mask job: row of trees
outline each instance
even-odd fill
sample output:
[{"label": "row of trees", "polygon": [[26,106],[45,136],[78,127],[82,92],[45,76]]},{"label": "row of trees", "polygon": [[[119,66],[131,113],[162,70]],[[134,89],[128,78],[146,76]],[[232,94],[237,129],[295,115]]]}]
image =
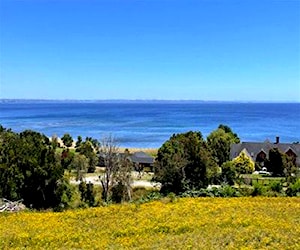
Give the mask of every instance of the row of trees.
[{"label": "row of trees", "polygon": [[[155,171],[154,180],[162,184],[161,192],[166,194],[171,192],[178,194],[192,190],[198,190],[202,188],[206,188],[209,184],[226,184],[233,185],[244,174],[251,174],[255,169],[255,164],[246,152],[242,152],[239,156],[230,161],[230,150],[231,144],[240,142],[239,137],[227,125],[220,125],[217,129],[207,136],[206,141],[200,132],[190,132],[179,134],[175,134],[159,148],[155,164]],[[269,159],[266,159],[265,166],[272,172],[274,176],[285,176],[288,182],[292,182],[296,181],[297,172],[297,168],[294,162],[276,148],[269,151]]]},{"label": "row of trees", "polygon": [[[92,183],[86,183],[84,176],[86,172],[94,172],[100,158],[105,170],[103,175],[99,176],[101,184],[102,198],[105,202],[113,201],[118,202],[131,200],[132,196],[131,185],[132,181],[131,172],[133,168],[128,151],[121,154],[112,136],[105,138],[100,142],[88,137],[84,140],[79,136],[74,149],[69,148],[74,145],[72,137],[68,134],[64,135],[62,139],[66,147],[60,148],[56,137],[50,140],[44,135],[33,131],[27,130],[21,133],[16,133],[0,126],[0,197],[4,197],[12,200],[23,199],[26,206],[37,208],[67,207],[77,189],[82,201],[91,206],[95,204],[94,187]],[[246,153],[241,154],[233,160],[229,161],[230,151],[230,144],[240,142],[238,136],[227,126],[221,125],[205,139],[200,132],[190,132],[173,135],[159,148],[155,162],[153,180],[161,183],[161,192],[165,194],[172,192],[178,194],[207,187],[210,184],[226,183],[232,185],[240,174],[250,173],[254,171],[255,166]],[[269,165],[276,175],[283,175],[292,176],[295,166],[279,152],[275,150],[269,153]],[[76,188],[70,184],[68,176],[75,173],[77,181],[81,184]]]},{"label": "row of trees", "polygon": [[[104,162],[105,172],[101,177],[102,191],[102,199],[106,202],[113,200],[117,202],[131,199],[131,189],[130,187],[132,166],[126,154],[120,154],[113,137],[109,136],[100,143],[92,138],[86,138],[85,142],[82,139],[77,141],[75,150],[69,149],[73,142],[71,136],[63,136],[67,138],[66,147],[62,148],[58,147],[57,139],[50,140],[45,135],[29,130],[20,133],[16,133],[0,126],[0,197],[4,197],[10,200],[16,200],[23,199],[23,203],[28,207],[39,209],[52,208],[60,209],[69,206],[75,195],[79,193],[81,197],[81,201],[91,206],[95,204],[94,187],[92,183],[86,183],[84,176],[86,172],[94,172],[100,156]],[[81,182],[77,188],[70,184],[70,173],[75,174],[77,181]]]},{"label": "row of trees", "polygon": [[213,131],[208,137],[206,142],[200,132],[190,132],[179,134],[175,134],[159,148],[155,164],[155,173],[154,180],[160,182],[162,185],[161,192],[166,193],[173,192],[177,194],[190,190],[195,190],[206,187],[209,184],[215,182],[217,178],[220,178],[221,168],[222,165],[229,160],[230,148],[231,143],[235,143],[239,142],[239,138],[228,126],[220,125],[217,130]]},{"label": "row of trees", "polygon": [[19,134],[5,129],[0,125],[0,197],[5,197],[11,200],[23,199],[26,206],[40,208],[56,207],[64,203],[66,199],[70,199],[71,191],[67,181],[64,177],[64,170],[60,163],[60,156],[55,149],[47,137],[37,132],[27,130]]}]

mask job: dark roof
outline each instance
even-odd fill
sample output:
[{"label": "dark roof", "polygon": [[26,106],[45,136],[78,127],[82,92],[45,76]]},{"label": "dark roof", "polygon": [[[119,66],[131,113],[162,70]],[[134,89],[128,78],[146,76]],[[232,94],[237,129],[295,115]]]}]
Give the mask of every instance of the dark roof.
[{"label": "dark roof", "polygon": [[141,152],[137,152],[131,155],[130,157],[132,161],[132,162],[136,163],[153,164],[154,162],[154,157],[153,157],[149,155],[144,152],[140,151]]},{"label": "dark roof", "polygon": [[243,149],[246,149],[249,154],[252,158],[255,161],[258,154],[262,151],[266,153],[267,157],[269,157],[269,151],[274,148],[278,148],[280,152],[286,153],[290,148],[297,156],[297,162],[300,163],[300,144],[292,143],[277,143],[279,144],[272,143],[268,142],[270,141],[266,141],[262,143],[254,142],[244,142],[237,144],[232,144],[231,146],[230,155],[230,159],[232,159],[238,156]]}]

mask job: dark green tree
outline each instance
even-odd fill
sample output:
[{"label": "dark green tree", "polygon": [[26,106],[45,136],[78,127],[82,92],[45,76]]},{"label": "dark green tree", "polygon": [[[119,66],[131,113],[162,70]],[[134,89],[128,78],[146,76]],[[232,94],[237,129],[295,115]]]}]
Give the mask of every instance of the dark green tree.
[{"label": "dark green tree", "polygon": [[284,176],[284,171],[286,163],[286,159],[284,155],[280,152],[278,148],[274,148],[269,151],[269,159],[267,167],[267,168],[270,173],[271,171],[273,176]]},{"label": "dark green tree", "polygon": [[81,200],[89,206],[91,207],[95,205],[95,194],[94,187],[93,183],[88,183],[81,181],[79,185],[79,189],[81,196]]},{"label": "dark green tree", "polygon": [[62,138],[61,138],[63,142],[66,147],[71,147],[73,143],[73,140],[70,134],[66,133],[67,134],[64,134]]},{"label": "dark green tree", "polygon": [[82,137],[80,136],[78,136],[77,139],[75,146],[77,152],[77,147],[78,149],[81,145],[82,141]]},{"label": "dark green tree", "polygon": [[0,192],[0,196],[13,200],[23,198],[25,206],[31,206],[37,208],[41,208],[56,207],[60,205],[62,192],[56,191],[64,185],[63,179],[64,171],[60,161],[61,157],[56,152],[49,139],[44,135],[33,131],[27,130],[19,134],[4,130],[0,134]]},{"label": "dark green tree", "polygon": [[158,151],[158,153],[155,164],[155,169],[154,180],[160,182],[162,185],[161,192],[166,193],[172,192],[176,194],[189,190],[202,188],[207,186],[209,181],[209,172],[213,173],[212,169],[216,169],[216,164],[212,158],[211,154],[200,132],[194,132],[190,131],[190,132],[179,134],[174,134],[169,140],[164,143]]}]

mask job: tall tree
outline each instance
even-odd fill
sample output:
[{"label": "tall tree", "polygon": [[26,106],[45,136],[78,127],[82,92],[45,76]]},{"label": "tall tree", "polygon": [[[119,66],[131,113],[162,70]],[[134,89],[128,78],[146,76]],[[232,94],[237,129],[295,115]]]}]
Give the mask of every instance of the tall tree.
[{"label": "tall tree", "polygon": [[125,150],[123,154],[119,154],[119,160],[116,168],[113,175],[114,180],[115,183],[112,190],[113,200],[117,201],[115,202],[127,201],[131,200],[132,195],[131,194],[132,190],[131,189],[132,178],[131,173],[133,168],[133,164],[131,160],[129,158],[129,151]]},{"label": "tall tree", "polygon": [[27,130],[19,134],[14,133],[10,131],[4,131],[0,133],[0,191],[0,196],[10,199],[23,198],[25,205],[37,208],[57,207],[61,201],[60,195],[64,194],[56,190],[66,190],[62,186],[67,182],[63,181],[64,170],[60,163],[61,156],[56,153],[55,149],[47,137],[34,131]]},{"label": "tall tree", "polygon": [[103,160],[105,168],[105,172],[100,178],[101,183],[102,187],[102,197],[105,202],[107,202],[111,199],[114,193],[115,201],[119,201],[125,199],[131,199],[131,178],[132,164],[128,159],[128,155],[119,153],[119,150],[114,139],[111,135],[102,140],[100,144],[100,156]]},{"label": "tall tree", "polygon": [[102,140],[102,142],[100,146],[100,154],[104,161],[105,170],[104,174],[101,178],[100,180],[102,185],[102,197],[105,202],[109,200],[111,193],[111,189],[114,184],[114,174],[117,168],[118,162],[118,153],[119,151],[114,139],[111,135]]},{"label": "tall tree", "polygon": [[190,131],[190,132],[179,134],[174,134],[169,140],[164,143],[158,151],[158,154],[156,159],[155,168],[154,180],[159,181],[162,185],[161,192],[166,193],[173,192],[178,194],[179,193],[191,189],[196,189],[208,186],[209,177],[208,173],[211,172],[212,175],[217,164],[213,160],[205,142],[200,132],[194,132]]},{"label": "tall tree", "polygon": [[218,129],[212,132],[211,133],[207,138],[207,142],[212,154],[219,166],[222,166],[223,163],[229,160],[230,154],[230,150],[231,144],[240,142],[240,140],[237,135],[237,134],[233,133],[233,132],[230,127],[220,124],[222,125],[219,125]]},{"label": "tall tree", "polygon": [[287,163],[286,160],[285,156],[280,152],[278,148],[274,148],[269,151],[269,160],[267,163],[267,167],[268,171],[272,172],[272,175],[275,176],[284,176],[284,171],[286,163]]}]

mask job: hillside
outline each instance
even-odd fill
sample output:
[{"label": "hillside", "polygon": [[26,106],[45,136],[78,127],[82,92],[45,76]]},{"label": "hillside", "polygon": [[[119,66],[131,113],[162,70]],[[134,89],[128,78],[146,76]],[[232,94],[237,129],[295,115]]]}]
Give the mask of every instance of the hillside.
[{"label": "hillside", "polygon": [[47,212],[28,212],[0,214],[0,239],[1,249],[23,249],[27,247],[31,249],[237,249],[241,248],[254,249],[299,249],[300,227],[300,198],[194,198],[175,199],[165,198],[164,200],[141,204],[135,204],[113,205],[106,207],[69,211],[59,213]]}]

